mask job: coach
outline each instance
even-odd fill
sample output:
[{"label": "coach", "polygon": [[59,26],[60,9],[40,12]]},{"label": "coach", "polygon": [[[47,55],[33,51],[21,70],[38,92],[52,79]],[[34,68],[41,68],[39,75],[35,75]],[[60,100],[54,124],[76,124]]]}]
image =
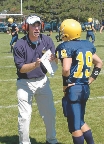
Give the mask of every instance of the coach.
[{"label": "coach", "polygon": [[40,114],[43,119],[46,129],[46,144],[58,144],[57,141],[56,137],[55,124],[55,111],[52,92],[50,88],[50,83],[48,78],[46,75],[47,70],[44,67],[41,62],[41,58],[44,52],[50,49],[52,53],[51,57],[50,55],[50,60],[54,60],[55,47],[51,38],[45,35],[41,34],[40,35],[41,23],[40,17],[33,15],[35,16],[30,16],[25,20],[24,27],[27,33],[25,36],[17,41],[14,47],[14,60],[17,70],[17,77],[18,75],[17,82],[17,87],[18,107],[19,113],[18,118],[18,122],[19,140],[19,144],[31,144],[29,137],[29,127],[31,118],[32,108],[32,100],[34,95],[39,111]]}]

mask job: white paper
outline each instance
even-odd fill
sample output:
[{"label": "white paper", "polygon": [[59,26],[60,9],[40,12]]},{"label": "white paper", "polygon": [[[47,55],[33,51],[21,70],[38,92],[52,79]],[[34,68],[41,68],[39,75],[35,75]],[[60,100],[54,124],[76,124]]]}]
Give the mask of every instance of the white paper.
[{"label": "white paper", "polygon": [[55,61],[50,62],[49,59],[51,54],[52,54],[50,50],[51,49],[47,50],[43,56],[42,55],[41,61],[51,76],[53,76],[56,71],[58,67]]}]

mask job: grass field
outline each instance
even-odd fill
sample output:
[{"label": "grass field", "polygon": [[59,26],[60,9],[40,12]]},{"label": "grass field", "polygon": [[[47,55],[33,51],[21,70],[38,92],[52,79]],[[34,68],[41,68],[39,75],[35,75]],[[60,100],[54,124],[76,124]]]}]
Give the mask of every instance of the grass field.
[{"label": "grass field", "polygon": [[[11,53],[8,53],[10,50],[9,42],[10,43],[11,36],[7,34],[0,33],[0,144],[18,144],[18,140],[17,119],[18,111],[17,107],[16,86],[16,70],[14,64],[13,57]],[[85,119],[86,121],[92,129],[93,134],[95,142],[95,144],[104,144],[104,65],[99,76],[96,81],[95,80],[91,86],[90,85],[91,91],[90,98],[87,104]],[[61,104],[61,100],[63,96],[62,89],[61,70],[61,66],[59,62],[58,66],[58,70],[56,72],[54,77],[52,78],[48,75],[50,79],[51,87],[53,91],[56,110],[56,127],[57,137],[58,141],[62,144],[72,144],[72,141],[70,133],[68,131],[66,119],[63,115],[62,110]],[[31,143],[34,144],[45,144],[45,128],[42,120],[38,112],[38,110],[34,99],[33,103],[33,107],[32,118],[30,128],[30,133]],[[97,31],[95,44],[97,51],[97,53],[104,62],[104,32],[101,34]],[[57,33],[53,33],[52,36],[51,36],[56,46],[59,44],[55,39],[55,35],[57,35]],[[83,32],[81,38],[85,39],[85,36],[86,32]],[[24,35],[23,34],[19,34],[19,38],[20,38]]]}]

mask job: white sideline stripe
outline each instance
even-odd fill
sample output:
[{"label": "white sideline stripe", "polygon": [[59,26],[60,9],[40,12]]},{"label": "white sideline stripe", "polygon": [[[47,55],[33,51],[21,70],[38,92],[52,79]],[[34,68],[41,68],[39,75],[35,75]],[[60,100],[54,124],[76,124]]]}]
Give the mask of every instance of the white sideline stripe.
[{"label": "white sideline stripe", "polygon": [[[14,108],[18,106],[19,105],[11,105],[7,106],[0,106],[0,109],[6,108],[4,109],[13,108]],[[97,96],[99,97],[90,98],[88,98],[92,100],[97,99],[104,99],[104,96]],[[61,100],[57,100],[59,101],[56,101],[53,103],[57,104],[61,102]],[[38,105],[35,103],[33,103],[33,105]]]},{"label": "white sideline stripe", "polygon": [[0,82],[5,82],[12,81],[16,81],[18,79],[9,79],[7,80],[0,80]]},{"label": "white sideline stripe", "polygon": [[0,66],[0,68],[15,68],[15,66]]}]

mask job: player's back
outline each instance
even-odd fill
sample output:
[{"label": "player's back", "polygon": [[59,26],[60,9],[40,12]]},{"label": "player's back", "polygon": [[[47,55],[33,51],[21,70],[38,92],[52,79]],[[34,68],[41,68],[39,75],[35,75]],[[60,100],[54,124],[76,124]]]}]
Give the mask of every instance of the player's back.
[{"label": "player's back", "polygon": [[63,58],[67,57],[68,58],[72,58],[72,63],[70,71],[70,78],[69,76],[70,82],[78,84],[86,84],[88,83],[88,79],[90,75],[90,69],[92,65],[92,56],[95,52],[96,50],[93,44],[90,42],[86,40],[74,40],[76,41],[72,40],[74,41],[64,42],[57,47],[56,52],[61,61],[63,61]]}]

